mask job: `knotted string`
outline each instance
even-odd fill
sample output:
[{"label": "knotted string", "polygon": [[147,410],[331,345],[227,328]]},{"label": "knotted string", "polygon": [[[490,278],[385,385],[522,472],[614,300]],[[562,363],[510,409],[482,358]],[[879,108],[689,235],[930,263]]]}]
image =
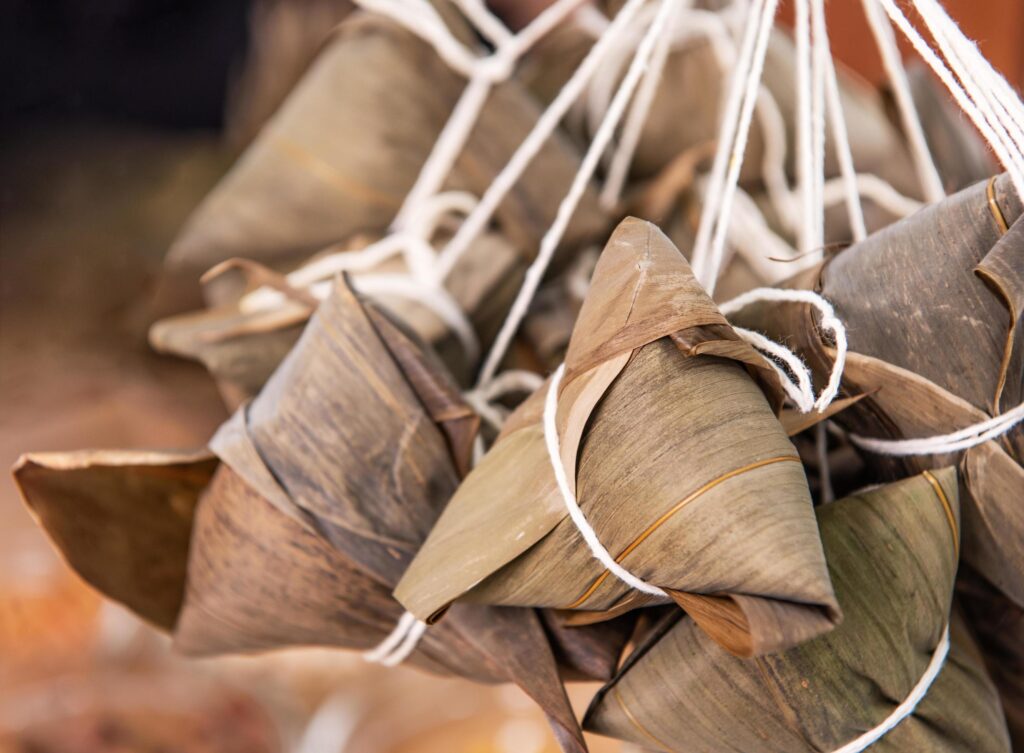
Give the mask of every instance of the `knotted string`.
[{"label": "knotted string", "polygon": [[[718,276],[753,110],[763,100],[760,79],[777,0],[760,0],[747,26],[725,111],[724,129],[705,202],[693,258],[697,277],[711,293]],[[987,82],[1003,95],[1009,88],[963,40],[962,35],[933,0],[914,1],[964,85],[957,81],[890,0],[865,0],[880,4],[933,68],[1006,165],[1020,194],[1024,185],[1024,111],[1015,95],[1007,106],[985,91],[977,95],[978,81]],[[839,146],[842,187],[856,238],[865,234],[858,196],[871,186],[883,199],[904,209],[915,204],[853,172],[834,70],[828,53],[822,2],[814,0],[810,11],[816,39],[811,58],[810,97],[806,83],[798,87],[810,108],[813,135],[808,141],[813,172],[802,181],[803,195],[812,197],[814,215],[804,218],[803,240],[820,238],[824,227],[817,215],[828,194],[823,177],[823,122],[826,110]],[[496,208],[584,88],[606,54],[639,11],[644,0],[628,0],[612,22],[583,14],[581,21],[601,34],[593,48],[442,252],[437,263],[441,280],[486,224]],[[664,0],[644,37],[626,76],[601,125],[550,231],[543,238],[540,252],[481,373],[478,388],[490,382],[584,189],[654,51],[656,69],[667,46],[660,35],[670,26],[671,0]],[[783,360],[795,375],[792,379],[772,361],[787,392],[801,410],[824,410],[838,392],[846,349],[845,331],[826,300],[805,291],[757,290],[726,304],[733,311],[756,300],[797,300],[817,306],[822,313],[821,326],[834,334],[838,354],[828,383],[816,400],[811,391],[809,369],[789,350],[757,333],[739,330],[756,347]],[[664,591],[644,582],[614,562],[590,528],[572,494],[559,459],[556,421],[557,391],[564,370],[561,366],[553,377],[544,407],[545,438],[556,479],[569,513],[597,559],[624,582],[651,595],[664,596]],[[479,69],[468,63],[441,36],[430,14],[420,9],[402,22],[432,43],[444,59],[471,78],[464,99],[473,96],[468,112],[483,106],[482,79],[489,85],[511,71],[511,61],[498,59]],[[949,646],[946,632],[926,673],[907,700],[881,725],[835,753],[863,751],[913,711],[940,670]],[[411,651],[427,626],[406,613],[393,632],[371,656],[377,660],[398,663]],[[978,442],[1021,421],[1020,406],[1006,415],[933,441]],[[652,70],[631,118],[624,149],[631,152],[657,73]],[[464,0],[461,4],[499,48],[509,39],[482,15],[477,0]],[[911,135],[913,153],[928,194],[934,191],[916,132]],[[359,0],[400,18],[405,5],[394,0]],[[469,117],[460,115],[450,130],[464,138],[469,132]],[[453,161],[454,136],[441,152]],[[966,92],[974,84],[974,97]]]}]

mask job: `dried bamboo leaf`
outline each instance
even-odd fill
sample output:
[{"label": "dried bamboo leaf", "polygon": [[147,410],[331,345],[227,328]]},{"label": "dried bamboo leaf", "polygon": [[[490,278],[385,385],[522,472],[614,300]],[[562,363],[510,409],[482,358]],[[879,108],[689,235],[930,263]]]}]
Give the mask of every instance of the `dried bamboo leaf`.
[{"label": "dried bamboo leaf", "polygon": [[[957,480],[954,469],[947,469],[870,490],[817,509],[823,542],[845,621],[830,633],[783,652],[744,662],[719,649],[686,617],[641,647],[609,685],[595,699],[584,721],[587,729],[666,751],[741,751],[749,753],[834,750],[881,723],[906,698],[922,676],[949,620],[958,544]],[[1009,746],[996,692],[958,615],[952,618],[952,648],[941,672],[913,714],[871,747],[879,751],[1009,751]]]},{"label": "dried bamboo leaf", "polygon": [[[237,300],[214,308],[170,317],[154,324],[149,333],[150,344],[158,351],[200,361],[212,373],[232,409],[255,395],[297,340],[314,307],[301,300],[288,300],[278,309],[267,311],[243,311]],[[460,310],[464,311],[484,349],[493,340],[521,282],[526,263],[507,240],[494,233],[486,233],[469,247],[445,280],[445,287]],[[417,336],[432,347],[460,382],[468,381],[477,364],[470,360],[462,343],[437,313],[420,302],[392,295],[374,296],[395,317],[414,330]],[[276,289],[286,285],[283,276],[249,261],[245,263],[248,281],[256,271],[262,285],[277,275]],[[367,277],[383,274],[402,274],[408,272],[403,261],[396,259],[364,273]],[[251,280],[236,287],[247,290],[255,288]],[[351,275],[357,287],[362,273]]]},{"label": "dried bamboo leaf", "polygon": [[[773,376],[762,359],[733,332],[668,240],[650,224],[626,219],[615,232],[600,259],[569,348],[557,416],[564,463],[576,485],[581,506],[605,546],[644,580],[672,591],[700,615],[703,627],[739,654],[759,654],[827,630],[838,617],[824,565],[802,467],[762,391],[778,404]],[[422,619],[435,618],[455,599],[484,603],[557,607],[613,614],[623,598],[649,604],[599,566],[566,513],[548,461],[540,419],[545,385],[513,413],[494,447],[465,479],[396,589],[396,598]],[[748,621],[738,636],[732,629],[737,608]]]},{"label": "dried bamboo leaf", "polygon": [[[390,592],[467,467],[478,420],[437,361],[411,334],[342,281],[317,312],[298,343],[255,400],[238,410],[209,443],[213,454],[188,455],[180,462],[191,475],[205,470],[205,477],[189,486],[195,517],[181,528],[179,566],[173,577],[177,597],[162,624],[172,627],[177,648],[191,654],[257,651],[301,643],[367,649],[389,635],[403,611]],[[435,672],[452,673],[483,682],[517,681],[544,708],[566,750],[586,750],[560,679],[560,668],[541,619],[533,610],[461,605],[444,624],[427,632],[409,662]],[[560,634],[557,647],[568,675],[596,668],[606,677],[628,637],[623,629]],[[119,582],[102,568],[125,561],[146,563],[133,548],[149,541],[134,542],[117,517],[108,525],[129,551],[117,561],[95,563],[100,572],[93,580],[102,589]],[[118,512],[131,500],[132,476],[114,468],[109,483],[96,492]],[[75,477],[54,475],[50,493],[65,510],[76,492]],[[84,551],[87,545],[74,530],[57,544],[70,551]],[[150,462],[175,483],[178,477],[165,467],[179,458],[159,456]],[[150,495],[161,501],[167,490],[156,481]],[[181,565],[187,548],[187,571]]]},{"label": "dried bamboo leaf", "polygon": [[[383,232],[395,215],[420,170],[466,83],[424,41],[387,18],[355,12],[343,22],[291,95],[230,172],[195,213],[168,254],[168,267],[199,273],[226,258],[245,257],[273,266],[287,265],[358,232]],[[514,80],[494,89],[447,185],[481,195],[536,121],[540,108]],[[555,133],[499,208],[497,219],[503,232],[529,259],[549,224],[580,162],[573,145]],[[593,193],[587,192],[562,244],[568,249],[605,227]]]},{"label": "dried bamboo leaf", "polygon": [[209,452],[93,451],[74,453],[34,453],[23,455],[14,467],[13,475],[31,511],[71,566],[88,583],[162,629],[172,629],[182,601],[190,531],[198,495],[209,482],[217,463]]},{"label": "dried bamboo leaf", "polygon": [[981,575],[967,567],[962,567],[957,582],[957,595],[974,633],[983,649],[985,663],[1000,693],[1013,750],[1021,750],[1024,745],[1024,609],[1009,599],[997,588],[987,582]]},{"label": "dried bamboo leaf", "polygon": [[[852,352],[847,358],[843,388],[848,392],[871,392],[868,397],[837,416],[837,421],[860,436],[900,439],[946,434],[979,422],[1024,400],[1024,340],[1019,323],[1024,300],[1024,227],[1021,204],[1006,176],[973,186],[841,252],[822,267],[790,280],[789,286],[815,289],[830,300],[846,325]],[[893,478],[960,462],[964,525],[963,559],[1019,607],[1024,606],[1024,514],[1019,503],[1024,482],[1024,429],[1019,425],[1002,437],[958,454],[894,457],[865,453],[867,462],[884,477]],[[835,354],[817,329],[815,314],[802,305],[751,307],[737,315],[737,323],[789,339],[813,368],[818,385],[825,379]],[[1006,703],[1020,708],[1019,699],[1007,698]],[[974,627],[988,633],[989,625]]]}]

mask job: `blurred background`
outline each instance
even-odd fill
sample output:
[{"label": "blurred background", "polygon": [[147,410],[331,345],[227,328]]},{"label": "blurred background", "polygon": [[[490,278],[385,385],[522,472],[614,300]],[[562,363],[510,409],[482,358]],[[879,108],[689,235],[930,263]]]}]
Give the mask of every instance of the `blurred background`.
[{"label": "blurred background", "polygon": [[[9,467],[23,451],[89,447],[200,446],[226,416],[213,382],[201,367],[150,353],[144,336],[148,325],[167,305],[156,281],[164,253],[184,219],[258,130],[349,6],[348,0],[7,0],[0,5],[0,113],[0,464]],[[293,651],[262,657],[196,662],[175,658],[158,635],[92,593],[58,559],[28,516],[8,475],[0,483],[0,753],[187,752],[292,753],[544,753],[554,750],[544,721],[517,690],[486,688],[362,664],[358,656],[328,651]],[[1024,84],[1024,4],[1018,0],[946,0],[947,7],[1011,83]],[[873,83],[883,74],[857,0],[828,2],[833,50],[840,59]],[[527,0],[495,3],[516,24],[531,12]],[[594,753],[617,751],[617,745],[598,742]],[[581,706],[594,688],[576,689]]]}]

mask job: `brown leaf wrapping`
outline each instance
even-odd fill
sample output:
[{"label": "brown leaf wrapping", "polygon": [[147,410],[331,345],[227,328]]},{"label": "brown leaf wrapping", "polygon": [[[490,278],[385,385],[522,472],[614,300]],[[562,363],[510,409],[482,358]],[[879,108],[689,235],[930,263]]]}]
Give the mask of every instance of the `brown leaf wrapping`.
[{"label": "brown leaf wrapping", "polygon": [[[819,270],[793,281],[793,285],[817,288],[833,305],[848,329],[851,352],[843,381],[846,391],[872,393],[837,419],[858,434],[872,437],[907,438],[945,434],[984,420],[1024,400],[1024,344],[1019,321],[1024,302],[1024,223],[1020,223],[1021,205],[1005,176],[992,183],[980,183],[844,251]],[[964,559],[1020,603],[1024,605],[1024,514],[1018,502],[1024,482],[1024,428],[1018,426],[1001,438],[956,455],[897,458],[869,455],[869,460],[891,478],[960,460],[964,490]],[[820,383],[831,366],[832,352],[817,330],[815,315],[805,306],[787,305],[747,309],[736,320],[780,338],[785,332],[808,360]],[[1003,224],[1014,224],[1004,235]]]},{"label": "brown leaf wrapping", "polygon": [[[838,317],[846,324],[851,351],[844,372],[844,391],[869,395],[836,417],[838,422],[861,436],[900,439],[946,434],[984,420],[1024,401],[1024,338],[1019,322],[1024,303],[1024,226],[1021,203],[1006,176],[975,185],[843,251],[820,268],[792,280],[790,286],[816,289],[833,303]],[[1024,509],[1020,504],[1024,482],[1024,428],[1019,425],[1002,437],[960,453],[935,456],[887,457],[865,452],[865,457],[883,477],[894,478],[959,462],[964,516],[963,559],[1019,606],[1024,604]],[[830,370],[834,352],[818,331],[814,312],[801,304],[752,306],[735,316],[733,321],[794,345],[811,366],[820,386]],[[1004,701],[1023,714],[1018,697]]]},{"label": "brown leaf wrapping", "polygon": [[130,451],[96,451],[73,453],[32,453],[21,456],[12,473],[30,510],[72,568],[90,585],[165,631],[173,627],[182,602],[189,540],[198,495],[208,485],[217,465],[216,458],[206,450],[192,452]]},{"label": "brown leaf wrapping", "polygon": [[[616,678],[597,695],[585,718],[586,729],[664,751],[756,753],[835,750],[883,722],[910,693],[924,673],[950,617],[953,583],[957,565],[958,513],[956,473],[950,468],[869,490],[817,509],[822,539],[844,620],[834,631],[786,651],[744,662],[719,649],[686,617],[639,649]],[[1010,750],[997,696],[961,619],[954,613],[951,626],[952,646],[942,670],[912,714],[872,746],[871,751],[904,751],[1002,753]]]},{"label": "brown leaf wrapping", "polygon": [[986,665],[1001,695],[1013,750],[1024,750],[1024,609],[1010,600],[970,567],[961,567],[957,582],[957,594],[964,612],[983,651]]},{"label": "brown leaf wrapping", "polygon": [[[292,264],[329,245],[361,232],[383,232],[400,208],[466,83],[427,44],[389,19],[356,12],[345,20],[296,88],[242,157],[194,214],[168,254],[167,267],[197,276],[214,264],[233,257],[246,257],[274,267]],[[517,82],[507,82],[492,93],[446,187],[482,194],[538,119],[539,107]],[[527,257],[533,255],[577,169],[579,160],[574,147],[560,134],[553,135],[500,206],[496,217],[501,230]],[[562,244],[569,249],[604,228],[605,222],[592,192],[587,191]]]},{"label": "brown leaf wrapping", "polygon": [[[170,629],[179,650],[201,655],[310,644],[366,649],[377,644],[391,631],[403,611],[389,593],[466,470],[478,420],[430,353],[372,304],[364,304],[343,281],[320,307],[298,343],[255,400],[238,410],[209,444],[220,464],[208,453],[179,457],[132,453],[99,456],[93,476],[83,479],[64,470],[84,464],[80,458],[48,463],[44,474],[26,460],[17,477],[33,508],[47,511],[44,521],[73,566],[98,587]],[[628,621],[602,631],[571,632],[542,622],[535,610],[467,605],[455,609],[445,624],[429,630],[408,661],[418,666],[486,682],[516,681],[544,708],[566,750],[585,749],[562,686],[552,641],[569,676],[611,675],[629,632]],[[152,554],[167,557],[157,591],[152,567],[140,571]],[[109,547],[97,549],[85,535],[104,530]],[[90,500],[82,521],[78,499]],[[177,518],[167,509],[187,511]]]},{"label": "brown leaf wrapping", "polygon": [[[242,312],[238,300],[211,308],[170,317],[154,324],[149,333],[150,344],[158,351],[200,361],[214,376],[227,403],[233,408],[254,397],[297,340],[314,307],[303,300],[301,291],[287,291],[291,300],[275,311]],[[483,350],[489,346],[512,303],[525,270],[525,260],[502,236],[488,232],[475,241],[454,266],[444,286],[474,328]],[[464,346],[435,312],[418,302],[395,296],[376,296],[377,300],[434,350],[460,383],[466,383],[477,364],[469,358]],[[287,285],[284,276],[253,262],[244,262],[243,275],[247,281],[235,286],[248,291],[262,284],[281,289]],[[366,273],[370,275],[407,273],[404,262],[397,258]],[[232,260],[211,271],[216,272],[243,262]],[[357,286],[361,274],[350,276]]]},{"label": "brown leaf wrapping", "polygon": [[[839,617],[825,569],[803,469],[769,403],[778,403],[772,374],[763,360],[736,335],[692,275],[683,257],[653,225],[630,219],[619,225],[599,261],[568,350],[557,418],[563,459],[583,510],[606,548],[637,576],[670,592],[719,641],[743,655],[762,654],[830,629]],[[511,416],[495,445],[462,484],[395,590],[396,598],[421,619],[436,618],[453,600],[585,610],[600,619],[652,601],[610,576],[594,558],[567,514],[549,463],[540,422],[545,385]],[[762,389],[749,372],[766,382]]]}]

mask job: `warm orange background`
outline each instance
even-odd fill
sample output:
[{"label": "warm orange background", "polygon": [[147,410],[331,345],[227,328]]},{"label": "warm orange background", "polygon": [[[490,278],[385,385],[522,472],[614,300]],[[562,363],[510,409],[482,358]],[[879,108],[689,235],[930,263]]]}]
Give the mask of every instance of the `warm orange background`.
[{"label": "warm orange background", "polygon": [[[997,69],[1019,88],[1024,84],[1024,0],[941,0],[948,12],[960,25],[967,36],[979,43],[981,50]],[[835,56],[876,84],[884,81],[884,74],[872,36],[865,20],[861,0],[827,0],[827,11],[831,46]],[[780,15],[791,24],[793,12],[792,0],[783,0]],[[904,51],[910,51],[910,45],[898,34]],[[901,3],[911,20],[916,21],[916,17]],[[916,24],[920,30],[923,24]]]}]

